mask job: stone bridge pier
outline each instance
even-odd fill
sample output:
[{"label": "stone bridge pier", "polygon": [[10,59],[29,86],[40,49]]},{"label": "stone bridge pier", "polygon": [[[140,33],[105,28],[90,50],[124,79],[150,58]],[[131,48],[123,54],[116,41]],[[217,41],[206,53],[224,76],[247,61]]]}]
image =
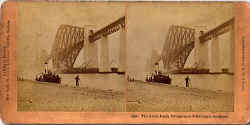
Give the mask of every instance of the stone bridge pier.
[{"label": "stone bridge pier", "polygon": [[[99,71],[102,72],[110,72],[111,70],[109,58],[109,40],[107,34],[105,37],[104,34],[101,38],[100,45],[100,62]],[[119,56],[118,71],[121,72],[125,72],[126,66],[126,35],[125,28],[120,25],[119,33],[120,37],[120,43]]]},{"label": "stone bridge pier", "polygon": [[[211,30],[204,34],[200,31],[200,35],[197,31],[196,35],[194,51],[195,51],[195,63],[197,64],[197,68],[202,69],[209,69],[210,74],[211,73],[215,73],[224,72],[221,70],[226,69],[227,71],[225,72],[234,72],[234,68],[233,64],[234,60],[234,30],[233,19],[232,19],[228,21]],[[228,36],[230,37],[226,39],[226,44],[221,44],[222,41],[225,40],[225,37],[229,37]],[[228,57],[223,61],[227,63],[222,65],[222,62],[224,58],[223,56]],[[222,55],[221,51],[225,51],[223,55]]]},{"label": "stone bridge pier", "polygon": [[[98,71],[98,50],[97,43],[90,43],[89,39],[87,38],[89,37],[86,37],[84,44],[84,48],[85,50],[83,54],[85,62],[84,60],[84,64],[85,66],[88,70],[97,71]],[[86,36],[89,36],[91,34],[91,30],[90,30],[86,31],[85,37]]]},{"label": "stone bridge pier", "polygon": [[99,72],[110,72],[109,59],[109,47],[108,36],[103,36],[101,37],[100,46],[100,52],[101,50],[100,55],[101,53],[100,58],[100,63]]},{"label": "stone bridge pier", "polygon": [[118,71],[121,72],[125,72],[126,68],[126,60],[127,54],[126,56],[127,51],[125,50],[127,50],[126,39],[126,33],[125,28],[120,25],[121,27],[119,33],[120,31],[120,50],[119,55],[120,53],[119,58]]},{"label": "stone bridge pier", "polygon": [[[88,35],[89,37],[88,36],[89,41],[87,46],[88,50],[88,58],[94,58],[92,62],[90,60],[90,62],[89,66],[96,67],[98,66],[98,68],[100,73],[101,72],[111,72],[110,62],[109,53],[109,35],[115,32],[119,32],[120,40],[119,59],[118,68],[118,72],[125,72],[126,68],[126,40],[125,21],[125,17],[126,16],[122,17],[110,24],[97,31],[94,33]],[[97,57],[97,40],[99,40],[100,48],[100,56],[99,65],[98,64]]]},{"label": "stone bridge pier", "polygon": [[221,72],[220,56],[221,55],[220,52],[220,46],[219,41],[220,43],[220,38],[217,36],[213,36],[213,37],[210,41],[210,46],[207,48],[209,48],[208,51],[210,52],[207,52],[211,55],[207,56],[210,58],[208,58],[209,68],[210,72]]}]

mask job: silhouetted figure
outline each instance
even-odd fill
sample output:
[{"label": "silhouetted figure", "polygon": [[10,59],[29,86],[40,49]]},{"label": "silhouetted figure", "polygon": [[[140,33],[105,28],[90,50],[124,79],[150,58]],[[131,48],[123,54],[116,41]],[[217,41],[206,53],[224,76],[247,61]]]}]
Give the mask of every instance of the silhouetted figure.
[{"label": "silhouetted figure", "polygon": [[78,75],[75,77],[76,83],[76,87],[79,87],[79,81],[80,79]]},{"label": "silhouetted figure", "polygon": [[186,83],[186,87],[188,88],[190,83],[190,79],[188,75],[185,79]]}]

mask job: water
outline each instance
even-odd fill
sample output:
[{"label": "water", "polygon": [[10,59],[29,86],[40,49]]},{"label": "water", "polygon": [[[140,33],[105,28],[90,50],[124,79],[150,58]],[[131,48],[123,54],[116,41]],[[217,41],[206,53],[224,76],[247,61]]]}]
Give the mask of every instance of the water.
[{"label": "water", "polygon": [[[80,82],[80,87],[88,87],[98,89],[107,90],[111,89],[115,91],[123,91],[124,93],[126,86],[126,81],[124,75],[121,75],[114,73],[110,74],[79,74]],[[59,74],[59,75],[61,78],[61,84],[64,85],[75,86],[75,78],[77,74]]]},{"label": "water", "polygon": [[[190,79],[190,86],[191,88],[195,88],[209,90],[216,91],[233,92],[234,84],[234,75],[232,74],[223,73],[213,74],[210,73],[206,74],[168,74],[172,80],[171,83],[172,86],[185,87],[186,85],[185,77],[186,78],[188,75]],[[141,72],[136,72],[128,74],[130,77],[134,77],[137,80],[145,81],[146,79],[146,75],[147,75],[151,74],[146,72],[139,73]]]}]

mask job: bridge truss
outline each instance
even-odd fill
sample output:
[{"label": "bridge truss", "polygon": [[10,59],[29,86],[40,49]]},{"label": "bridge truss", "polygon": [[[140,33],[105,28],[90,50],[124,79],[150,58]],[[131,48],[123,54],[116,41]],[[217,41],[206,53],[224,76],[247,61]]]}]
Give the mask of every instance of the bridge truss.
[{"label": "bridge truss", "polygon": [[56,69],[63,70],[72,69],[74,64],[77,57],[84,45],[84,43],[87,39],[90,43],[94,42],[99,39],[103,36],[107,36],[113,33],[118,31],[122,28],[125,28],[125,16],[122,17],[97,31],[92,33],[88,36],[84,36],[85,29],[81,27],[79,27],[68,25],[62,25],[58,28],[55,39],[50,56],[50,59],[52,59],[53,68]]},{"label": "bridge truss", "polygon": [[221,35],[225,33],[231,31],[229,30],[233,30],[234,26],[234,18],[233,18],[229,20],[216,27],[215,28],[210,30],[204,34],[199,37],[200,42],[203,43],[207,41],[212,39],[213,38]]},{"label": "bridge truss", "polygon": [[84,42],[84,28],[68,25],[62,25],[58,28],[56,36],[55,41],[52,47],[51,58],[52,58],[53,68],[58,69],[68,69],[73,68],[74,63],[77,57],[83,46]]},{"label": "bridge truss", "polygon": [[161,57],[163,61],[164,67],[164,69],[166,69],[169,71],[179,69],[184,69],[184,66],[187,59],[189,55],[194,47],[195,35],[195,29],[190,28],[181,26],[173,25],[169,27],[168,33],[164,46]]},{"label": "bridge truss", "polygon": [[103,37],[101,36],[107,36],[113,33],[118,31],[122,28],[125,28],[125,16],[122,17],[106,26],[97,31],[89,36],[89,41],[92,42],[93,42],[101,38]]}]

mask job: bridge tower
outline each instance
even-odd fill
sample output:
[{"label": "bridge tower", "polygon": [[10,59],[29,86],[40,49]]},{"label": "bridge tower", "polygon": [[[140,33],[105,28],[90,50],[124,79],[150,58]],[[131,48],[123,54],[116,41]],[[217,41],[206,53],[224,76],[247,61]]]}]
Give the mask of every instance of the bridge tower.
[{"label": "bridge tower", "polygon": [[103,36],[101,37],[100,46],[101,54],[100,52],[101,56],[100,54],[100,63],[99,72],[110,72],[111,68],[110,70],[109,63],[109,47],[108,36]]},{"label": "bridge tower", "polygon": [[110,34],[114,33],[119,31],[120,39],[120,47],[119,58],[118,71],[121,72],[125,72],[126,68],[126,40],[125,21],[125,15],[117,20],[102,28],[94,33],[89,35],[89,38],[90,44],[96,43],[95,41],[99,40],[100,38],[100,55],[99,72],[110,72],[111,70],[109,58],[109,45],[108,38]]},{"label": "bridge tower", "polygon": [[[223,23],[215,28],[203,34],[201,34],[195,43],[195,48],[197,48],[196,52],[198,56],[197,59],[202,64],[204,64],[199,67],[202,68],[208,68],[210,73],[214,73],[223,72],[222,69],[227,69],[226,73],[227,72],[234,72],[233,66],[234,58],[234,44],[234,18],[233,18]],[[221,35],[228,33],[229,37],[230,37],[227,42],[226,45],[221,46],[219,42],[222,42],[223,37],[222,39]],[[222,65],[224,66],[222,68],[221,50],[225,50],[227,55],[223,55],[228,57],[231,59],[225,60],[226,64]]]},{"label": "bridge tower", "polygon": [[119,30],[120,34],[120,47],[119,58],[118,71],[121,72],[125,72],[126,68],[126,56],[127,58],[126,54],[127,50],[126,52],[127,48],[126,41],[126,34],[125,27],[123,27],[120,23],[120,32]]},{"label": "bridge tower", "polygon": [[90,37],[86,37],[88,36],[92,34],[93,34],[93,30],[89,29],[90,28],[85,28],[86,30],[85,34],[86,38],[85,36],[85,40],[84,49],[85,49],[83,54],[84,58],[84,65],[86,69],[92,71],[96,71],[97,73],[98,69],[98,51],[97,44],[96,42],[92,43],[90,43],[89,38]]},{"label": "bridge tower", "polygon": [[[100,64],[99,71],[102,72],[110,72],[111,70],[109,64],[109,48],[108,35],[104,35],[101,37],[100,46],[101,53],[100,58]],[[126,66],[126,35],[125,28],[121,23],[119,26],[120,43],[119,56],[118,71],[121,72],[125,72]]]}]

